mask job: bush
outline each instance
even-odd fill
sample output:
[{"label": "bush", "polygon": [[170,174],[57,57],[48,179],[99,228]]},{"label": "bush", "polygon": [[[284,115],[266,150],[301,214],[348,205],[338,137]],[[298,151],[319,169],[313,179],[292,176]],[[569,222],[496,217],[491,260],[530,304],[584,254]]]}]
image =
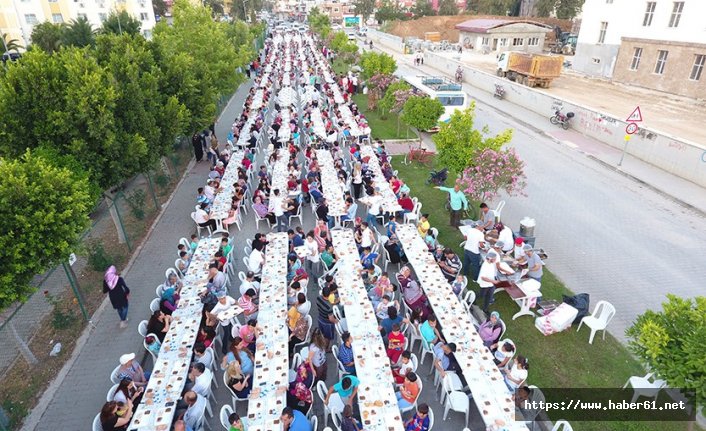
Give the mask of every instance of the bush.
[{"label": "bush", "polygon": [[170,181],[170,178],[166,175],[162,173],[159,174],[155,176],[155,182],[160,189],[166,189]]},{"label": "bush", "polygon": [[113,259],[105,250],[102,244],[94,241],[95,242],[89,242],[86,247],[88,264],[91,269],[98,272],[102,272],[106,270],[109,266],[113,264]]}]

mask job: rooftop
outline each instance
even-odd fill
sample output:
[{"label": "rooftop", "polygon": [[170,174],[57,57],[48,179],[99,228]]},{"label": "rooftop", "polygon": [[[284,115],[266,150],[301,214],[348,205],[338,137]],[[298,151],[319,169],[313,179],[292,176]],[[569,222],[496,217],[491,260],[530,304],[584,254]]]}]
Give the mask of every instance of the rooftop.
[{"label": "rooftop", "polygon": [[516,20],[494,19],[473,19],[471,20],[465,21],[455,26],[456,29],[463,31],[475,33],[488,33],[489,30],[504,26],[511,24],[517,24],[521,23],[535,25],[544,28],[550,28],[552,27],[539,22],[528,20]]}]

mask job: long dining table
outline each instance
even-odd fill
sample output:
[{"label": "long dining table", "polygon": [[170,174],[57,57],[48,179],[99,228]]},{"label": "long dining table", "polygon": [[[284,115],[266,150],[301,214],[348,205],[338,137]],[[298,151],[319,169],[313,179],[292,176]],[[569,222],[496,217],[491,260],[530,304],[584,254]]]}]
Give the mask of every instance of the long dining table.
[{"label": "long dining table", "polygon": [[266,236],[269,242],[266,248],[265,264],[263,268],[259,294],[258,326],[263,329],[256,338],[253,384],[248,404],[247,415],[248,431],[271,431],[281,429],[280,418],[282,410],[286,405],[286,393],[288,382],[289,361],[288,356],[288,329],[286,325],[287,313],[287,269],[288,237],[286,233],[271,233]]},{"label": "long dining table", "polygon": [[415,226],[408,223],[397,227],[397,236],[442,329],[442,333],[446,341],[455,343],[457,347],[455,355],[470,389],[479,412],[487,427],[491,429],[518,430],[528,430],[524,422],[515,422],[515,406],[510,392],[504,382],[503,376],[493,361],[494,356],[484,344],[471,319],[448,283]]},{"label": "long dining table", "polygon": [[232,155],[220,183],[221,191],[217,193],[211,206],[210,211],[210,218],[215,220],[217,228],[214,232],[227,232],[223,225],[223,220],[228,218],[229,212],[232,206],[232,201],[235,191],[235,185],[238,179],[238,170],[242,165],[242,160],[244,156],[244,151],[235,151]]},{"label": "long dining table", "polygon": [[141,402],[137,407],[128,428],[131,431],[166,431],[170,429],[176,410],[176,403],[180,398],[185,384],[201,319],[203,305],[198,294],[205,289],[208,281],[208,268],[221,243],[221,238],[207,238],[199,241],[187,271],[182,280],[183,285],[177,308],[172,314],[172,322],[158,353],[152,373]]},{"label": "long dining table", "polygon": [[321,183],[323,190],[323,194],[327,201],[329,210],[328,214],[336,219],[336,225],[340,225],[340,217],[346,214],[344,196],[345,190],[343,190],[338,179],[338,176],[334,166],[334,162],[331,154],[328,150],[322,149],[318,149],[316,154],[321,175]]},{"label": "long dining table", "polygon": [[368,165],[373,173],[373,179],[374,185],[379,191],[382,198],[382,202],[381,207],[383,211],[391,215],[395,214],[402,211],[402,207],[399,205],[398,200],[389,183],[385,178],[380,166],[379,159],[375,153],[374,149],[369,145],[361,145],[361,152],[362,158],[369,157]]},{"label": "long dining table", "polygon": [[352,230],[337,230],[331,230],[333,245],[339,260],[335,277],[339,289],[341,302],[344,307],[349,331],[352,337],[356,375],[360,382],[358,389],[358,401],[363,427],[367,431],[400,431],[404,429],[394,389],[394,382],[389,361],[372,304],[369,299],[360,274],[362,267],[357,250]]}]

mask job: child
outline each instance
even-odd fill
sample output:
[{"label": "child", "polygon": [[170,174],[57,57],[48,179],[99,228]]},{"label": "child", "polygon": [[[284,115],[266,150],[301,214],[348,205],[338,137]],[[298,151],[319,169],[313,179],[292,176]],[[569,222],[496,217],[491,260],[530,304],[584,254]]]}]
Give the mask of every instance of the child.
[{"label": "child", "polygon": [[377,305],[376,310],[376,316],[381,320],[388,318],[388,311],[387,311],[390,304],[390,299],[389,295],[384,295],[381,300]]},{"label": "child", "polygon": [[459,296],[464,288],[466,283],[464,281],[464,276],[462,275],[458,275],[455,280],[451,285],[454,293],[455,295]]},{"label": "child", "polygon": [[197,249],[199,240],[198,241],[198,237],[196,234],[192,234],[191,237],[191,241],[190,245],[192,255],[193,253],[196,249]]},{"label": "child", "polygon": [[408,372],[413,371],[413,364],[411,360],[411,352],[407,350],[403,351],[397,364],[393,365],[392,373],[396,383],[400,384],[404,383],[404,377]]},{"label": "child", "polygon": [[152,354],[156,356],[159,355],[160,347],[161,349],[161,343],[156,337],[149,335],[145,338],[146,345],[147,343],[147,348]]}]

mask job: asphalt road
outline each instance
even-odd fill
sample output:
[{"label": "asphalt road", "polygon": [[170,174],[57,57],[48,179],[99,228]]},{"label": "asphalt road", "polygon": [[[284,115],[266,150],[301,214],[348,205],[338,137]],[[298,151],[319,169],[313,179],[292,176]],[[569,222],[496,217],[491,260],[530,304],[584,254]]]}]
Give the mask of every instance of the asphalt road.
[{"label": "asphalt road", "polygon": [[[616,307],[618,313],[607,329],[616,337],[625,341],[624,331],[638,315],[648,309],[660,309],[668,293],[688,298],[706,294],[706,257],[702,251],[706,249],[706,224],[702,214],[689,209],[631,179],[617,173],[583,154],[570,146],[562,145],[537,128],[549,130],[552,126],[534,114],[503,101],[506,112],[502,112],[478,99],[476,113],[476,128],[487,124],[493,133],[511,127],[515,132],[512,144],[526,163],[526,174],[528,178],[527,197],[506,198],[507,204],[502,214],[503,220],[518,231],[520,219],[526,216],[536,219],[537,245],[546,249],[549,255],[546,265],[574,292],[585,292],[591,294],[591,310],[599,300],[607,300]],[[422,70],[410,64],[409,59],[397,54],[398,74],[423,74]],[[465,84],[466,92],[481,99],[477,89]],[[575,134],[576,143],[589,139]],[[590,145],[604,145],[594,141]]]}]

